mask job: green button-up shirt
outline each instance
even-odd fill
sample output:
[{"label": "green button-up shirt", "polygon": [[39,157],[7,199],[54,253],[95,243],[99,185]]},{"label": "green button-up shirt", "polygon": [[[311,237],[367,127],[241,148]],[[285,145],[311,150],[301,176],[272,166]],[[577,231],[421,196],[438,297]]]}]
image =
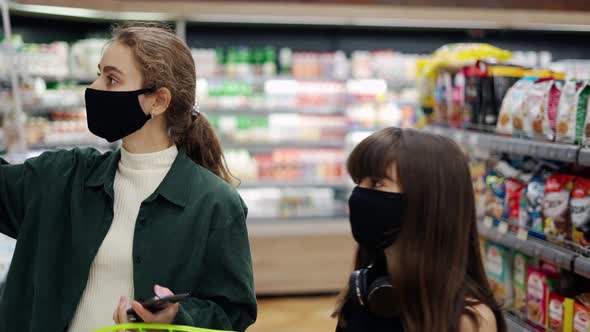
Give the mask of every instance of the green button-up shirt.
[{"label": "green button-up shirt", "polygon": [[[49,152],[18,165],[9,165],[2,161],[0,168],[0,232],[17,239],[17,245],[0,302],[0,331],[65,331],[73,317],[86,285],[91,265],[112,223],[114,195],[113,184],[121,151],[102,154],[92,149],[76,149],[71,151]],[[192,297],[182,302],[175,324],[227,330],[242,331],[254,322],[257,312],[250,251],[245,220],[248,211],[236,190],[212,173],[194,163],[183,150],[179,150],[179,154],[158,189],[141,204],[135,227],[133,242],[133,275],[136,300],[154,297],[153,286],[157,284],[166,286],[176,293],[190,292]]]}]

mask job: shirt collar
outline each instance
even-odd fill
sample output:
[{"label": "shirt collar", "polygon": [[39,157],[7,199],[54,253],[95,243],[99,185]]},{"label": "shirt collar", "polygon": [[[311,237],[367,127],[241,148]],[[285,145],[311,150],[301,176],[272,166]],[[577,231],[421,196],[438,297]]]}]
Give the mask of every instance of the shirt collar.
[{"label": "shirt collar", "polygon": [[[179,149],[178,153],[169,171],[154,193],[147,198],[146,202],[152,201],[161,196],[170,202],[180,207],[184,208],[188,202],[190,195],[191,188],[189,178],[196,176],[200,176],[198,172],[199,169],[186,153],[185,149]],[[86,183],[86,187],[103,187],[107,194],[112,198],[114,198],[113,184],[117,169],[118,163],[121,157],[121,150],[114,151],[94,169],[87,178]]]}]

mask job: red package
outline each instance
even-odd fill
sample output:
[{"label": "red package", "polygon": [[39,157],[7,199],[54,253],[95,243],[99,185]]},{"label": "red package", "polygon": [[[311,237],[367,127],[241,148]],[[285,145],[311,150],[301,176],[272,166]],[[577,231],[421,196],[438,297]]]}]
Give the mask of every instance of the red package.
[{"label": "red package", "polygon": [[590,179],[580,178],[576,178],[574,184],[574,188],[570,202],[570,215],[572,223],[573,232],[572,235],[573,241],[579,244],[585,248],[590,248]]},{"label": "red package", "polygon": [[554,82],[551,87],[549,93],[547,113],[551,129],[551,132],[546,132],[546,138],[551,141],[555,140],[556,127],[558,112],[559,103],[561,95],[561,89],[562,87],[560,83]]},{"label": "red package", "polygon": [[574,328],[574,332],[590,332],[590,308],[576,302],[574,312],[574,323],[573,321]]},{"label": "red package", "polygon": [[546,326],[547,301],[548,289],[547,278],[546,274],[542,271],[529,267],[527,277],[527,317],[532,321],[542,326]]},{"label": "red package", "polygon": [[571,222],[569,205],[570,199],[570,194],[573,189],[574,175],[554,174],[547,180],[546,185],[545,195],[543,203],[543,215],[545,222],[545,233],[550,241],[560,242],[566,239],[571,239]]},{"label": "red package", "polygon": [[526,185],[520,181],[516,179],[510,178],[505,181],[506,200],[505,204],[508,218],[512,227],[513,228],[517,228],[519,218],[520,206],[520,199],[522,191]]}]

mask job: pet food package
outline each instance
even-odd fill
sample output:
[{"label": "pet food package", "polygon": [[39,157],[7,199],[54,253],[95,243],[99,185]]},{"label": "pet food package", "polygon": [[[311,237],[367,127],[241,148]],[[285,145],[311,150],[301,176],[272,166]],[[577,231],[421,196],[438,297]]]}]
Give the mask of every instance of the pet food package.
[{"label": "pet food package", "polygon": [[558,106],[557,122],[556,127],[556,141],[566,143],[575,143],[576,139],[577,104],[576,104],[578,91],[582,84],[574,80],[568,80],[564,85],[562,89]]},{"label": "pet food package", "polygon": [[515,311],[519,313],[526,314],[526,297],[527,291],[526,287],[527,273],[527,268],[529,264],[529,257],[521,252],[515,252],[513,258],[513,283],[514,303],[513,307]]},{"label": "pet food package", "polygon": [[546,184],[544,201],[543,202],[543,215],[545,223],[545,233],[549,240],[560,242],[565,239],[571,239],[571,224],[569,206],[570,196],[573,186],[574,176],[563,174],[554,174],[548,178]]},{"label": "pet food package", "polygon": [[526,138],[544,139],[553,135],[548,115],[549,93],[554,83],[554,80],[544,79],[536,82],[528,91],[525,98],[524,111],[526,115],[524,125],[524,134]]},{"label": "pet food package", "polygon": [[563,86],[561,82],[554,81],[549,92],[547,110],[547,118],[549,121],[551,131],[547,131],[545,138],[550,141],[555,141],[557,128],[557,121],[559,105],[562,89]]},{"label": "pet food package", "polygon": [[505,217],[505,198],[506,194],[505,187],[505,180],[503,177],[493,174],[489,174],[486,178],[487,191],[486,194],[485,207],[486,215],[493,217],[497,221],[498,221]]},{"label": "pet food package", "polygon": [[506,308],[512,307],[513,299],[512,274],[512,263],[513,261],[511,252],[509,249],[497,244],[488,242],[486,253],[486,273],[495,298],[500,303]]},{"label": "pet food package", "polygon": [[525,112],[523,112],[526,93],[534,84],[536,78],[529,77],[525,77],[516,82],[508,91],[502,103],[497,128],[497,133],[508,135],[512,135],[519,131],[522,132],[524,124]]},{"label": "pet food package", "polygon": [[565,298],[555,293],[551,292],[549,295],[548,306],[548,311],[547,313],[548,317],[547,321],[548,323],[547,327],[551,329],[551,331],[560,332],[572,331],[573,327],[574,305],[573,299]]},{"label": "pet food package", "polygon": [[519,227],[522,227],[534,233],[543,234],[544,230],[544,225],[542,213],[546,182],[545,178],[541,176],[534,176],[528,183],[525,189],[521,193],[521,198],[519,202],[520,206],[519,221]]},{"label": "pet food package", "polygon": [[570,204],[570,213],[573,231],[572,236],[573,241],[584,247],[590,247],[590,179],[578,177],[574,181],[574,187],[571,195]]},{"label": "pet food package", "polygon": [[527,317],[532,321],[542,326],[546,326],[547,316],[546,318],[548,299],[548,290],[547,277],[544,272],[529,266],[527,276]]},{"label": "pet food package", "polygon": [[574,306],[573,332],[590,332],[590,308],[587,307],[577,302]]},{"label": "pet food package", "polygon": [[510,223],[513,228],[518,228],[519,220],[520,206],[520,202],[521,194],[524,188],[525,188],[525,184],[517,179],[510,178],[505,181],[505,212],[506,216]]}]

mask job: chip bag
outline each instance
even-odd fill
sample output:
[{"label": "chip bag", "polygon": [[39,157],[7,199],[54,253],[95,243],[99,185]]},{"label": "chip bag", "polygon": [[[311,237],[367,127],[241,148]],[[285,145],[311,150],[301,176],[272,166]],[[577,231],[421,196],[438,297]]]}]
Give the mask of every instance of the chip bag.
[{"label": "chip bag", "polygon": [[486,215],[493,217],[496,221],[500,221],[503,218],[505,218],[505,199],[506,195],[505,186],[505,180],[503,177],[493,174],[491,174],[486,177],[486,184],[488,189],[486,195],[486,199],[485,203],[486,209]]},{"label": "chip bag", "polygon": [[574,180],[574,187],[571,195],[570,204],[570,214],[573,228],[572,239],[577,243],[586,248],[590,246],[590,179],[589,179],[579,177]]},{"label": "chip bag", "polygon": [[574,175],[556,174],[549,177],[546,183],[545,194],[543,202],[543,215],[545,223],[545,233],[549,240],[560,242],[565,239],[571,239],[571,224],[569,208],[570,195],[573,188]]},{"label": "chip bag", "polygon": [[572,80],[568,80],[563,86],[558,105],[558,109],[556,129],[556,141],[567,143],[575,143],[576,139],[576,127],[577,107],[576,103],[578,90],[582,87],[582,83]]},{"label": "chip bag", "polygon": [[529,257],[521,252],[514,252],[513,269],[513,282],[514,304],[513,309],[518,313],[526,314],[526,296],[527,288],[526,290],[527,269],[529,261]]},{"label": "chip bag", "polygon": [[512,274],[512,263],[513,261],[511,252],[509,249],[497,244],[488,242],[486,253],[486,271],[491,288],[494,295],[495,299],[505,307],[508,308],[512,307],[513,299]]},{"label": "chip bag", "polygon": [[552,137],[553,133],[548,115],[549,93],[554,83],[554,81],[550,79],[543,79],[536,82],[531,89],[528,90],[525,101],[525,110],[526,115],[524,125],[524,133],[527,138],[544,139],[547,137]]},{"label": "chip bag", "polygon": [[527,317],[532,321],[542,326],[546,326],[548,297],[548,291],[547,276],[544,272],[531,267],[529,267],[527,277]]},{"label": "chip bag", "polygon": [[573,323],[574,327],[573,332],[590,332],[590,308],[578,303],[576,303],[574,307],[574,321]]}]

